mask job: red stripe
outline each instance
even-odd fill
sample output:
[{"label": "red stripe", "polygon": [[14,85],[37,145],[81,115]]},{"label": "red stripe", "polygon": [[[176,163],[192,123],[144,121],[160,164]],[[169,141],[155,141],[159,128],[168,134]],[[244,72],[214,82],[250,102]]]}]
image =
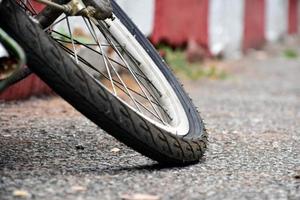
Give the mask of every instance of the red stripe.
[{"label": "red stripe", "polygon": [[245,26],[244,30],[244,34],[243,49],[245,50],[251,48],[257,48],[261,46],[264,42],[265,40],[265,0],[246,0],[245,3],[245,13],[244,22]]},{"label": "red stripe", "polygon": [[163,41],[173,45],[180,45],[185,44],[188,40],[193,40],[205,47],[209,46],[208,45],[208,12],[209,0],[190,0],[186,1],[178,0],[157,0],[156,3],[155,15],[154,26],[154,30],[151,39],[154,43],[158,43]]},{"label": "red stripe", "polygon": [[30,3],[35,10],[37,12],[41,11],[45,6],[46,5],[37,2],[33,0],[29,0],[30,2]]},{"label": "red stripe", "polygon": [[24,99],[29,97],[33,95],[46,94],[47,94],[51,93],[51,89],[35,75],[30,75],[29,77],[12,86],[0,94],[0,100],[11,100]]},{"label": "red stripe", "polygon": [[[40,94],[49,93],[51,92],[51,89],[35,75],[32,75],[27,78],[12,86],[0,94],[0,100],[11,100],[24,99],[29,97],[32,95],[36,95]],[[36,2],[34,1],[30,1],[33,8],[37,11],[39,11],[43,9],[45,5]]]},{"label": "red stripe", "polygon": [[288,33],[290,34],[294,34],[298,32],[298,0],[289,0],[289,16],[288,29]]}]

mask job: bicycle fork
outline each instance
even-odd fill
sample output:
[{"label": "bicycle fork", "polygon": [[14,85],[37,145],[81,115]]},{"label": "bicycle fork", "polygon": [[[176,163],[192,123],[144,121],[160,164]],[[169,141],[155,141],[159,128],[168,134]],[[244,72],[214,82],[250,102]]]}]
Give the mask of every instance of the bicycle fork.
[{"label": "bicycle fork", "polygon": [[108,3],[105,4],[100,2],[104,0],[93,1],[95,0],[55,0],[51,1],[47,0],[36,0],[36,1],[46,5],[48,6],[41,12],[35,18],[43,28],[45,28],[49,26],[63,13],[67,15],[74,16],[93,17],[97,20],[103,20],[107,18],[111,18],[112,16],[112,9],[109,0],[106,0]]},{"label": "bicycle fork", "polygon": [[[2,51],[2,55],[0,55],[0,91],[1,92],[9,86],[18,81],[21,76],[20,71],[21,67],[25,66],[26,60],[25,54],[22,48],[4,31],[0,28],[0,43]],[[22,75],[24,75],[23,73],[22,71]]]}]

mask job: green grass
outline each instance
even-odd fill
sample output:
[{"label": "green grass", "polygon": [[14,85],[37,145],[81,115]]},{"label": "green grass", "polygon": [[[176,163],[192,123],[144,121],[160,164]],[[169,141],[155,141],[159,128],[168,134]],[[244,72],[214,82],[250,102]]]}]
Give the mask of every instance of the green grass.
[{"label": "green grass", "polygon": [[179,48],[174,50],[169,47],[165,46],[160,46],[159,49],[165,53],[165,57],[166,61],[171,68],[173,69],[176,74],[181,75],[189,79],[196,80],[203,78],[220,79],[225,79],[228,77],[227,73],[223,70],[219,69],[215,66],[214,65],[208,66],[203,67],[203,63],[199,62],[191,63],[186,59],[186,56],[183,50]]},{"label": "green grass", "polygon": [[298,58],[298,55],[296,51],[292,49],[288,49],[284,50],[283,54],[285,58],[291,59],[295,59]]}]

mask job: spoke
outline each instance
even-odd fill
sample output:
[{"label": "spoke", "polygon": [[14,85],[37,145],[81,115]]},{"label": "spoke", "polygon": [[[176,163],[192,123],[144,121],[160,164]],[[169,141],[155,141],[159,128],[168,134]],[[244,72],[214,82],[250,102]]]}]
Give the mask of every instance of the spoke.
[{"label": "spoke", "polygon": [[[117,48],[115,48],[115,46],[113,42],[108,39],[107,34],[103,32],[102,33],[106,39],[113,47],[116,52],[123,61],[124,63],[127,67],[131,73],[135,80],[138,85],[144,94],[147,98],[151,105],[154,110],[163,123],[165,123],[166,124],[162,117],[160,115],[158,111],[153,104],[148,95],[145,91],[140,82],[137,78],[133,72],[131,68],[127,62]],[[102,31],[103,29],[103,27],[101,27],[101,25],[95,20],[96,22],[99,26]]]},{"label": "spoke", "polygon": [[[64,40],[57,38],[53,37],[54,40],[68,44],[73,44],[71,43],[73,42]],[[89,43],[85,43],[85,45],[92,46],[98,46],[98,44],[94,44],[90,43],[89,45]],[[83,44],[79,42],[78,42],[75,40],[74,39],[74,44],[81,45]],[[103,46],[111,46],[108,44],[100,44]]]},{"label": "spoke", "polygon": [[45,28],[44,31],[48,30],[52,30],[50,29],[52,28],[64,20],[66,20],[67,16],[66,16],[62,18],[50,25],[50,27]]},{"label": "spoke", "polygon": [[68,16],[66,19],[69,33],[71,38],[73,49],[75,57],[76,62],[78,65],[78,57],[76,52],[76,48],[74,43],[73,36],[70,25]]},{"label": "spoke", "polygon": [[[142,70],[138,67],[135,68],[142,74],[141,76],[157,93],[161,98],[162,96],[162,94],[161,93],[147,77],[146,79],[146,76]],[[126,54],[134,63],[136,66],[140,66],[142,64],[136,59],[122,47],[122,49]],[[157,102],[159,102],[159,101],[155,95],[154,97],[154,93],[153,95],[146,86],[145,88],[152,98]],[[109,36],[114,40],[116,41],[116,40],[112,34],[108,31]],[[140,74],[138,73],[132,69],[135,73],[136,74]],[[104,23],[108,26],[104,20],[103,24]],[[168,113],[165,110],[163,111],[166,113]],[[172,117],[167,116],[170,118]],[[106,38],[108,37],[106,36],[105,36]],[[111,41],[110,39],[109,41]],[[115,44],[114,46],[116,46]]]},{"label": "spoke", "polygon": [[[161,98],[162,96],[162,94],[161,93],[148,78],[147,78],[143,80],[147,81],[150,85],[151,85],[154,90],[155,88],[155,90]],[[126,55],[133,60],[134,63],[135,61],[136,66],[141,66],[140,65],[140,64],[130,53],[126,52]],[[137,68],[137,70],[140,71],[141,74],[146,77],[145,73],[138,67]],[[148,91],[151,95],[154,99],[154,96]],[[113,37],[112,35],[111,37]]]},{"label": "spoke", "polygon": [[[82,63],[94,70],[110,81],[115,95],[117,95],[116,87],[123,91],[131,100],[139,111],[142,112],[141,108],[156,118],[164,124],[167,123],[163,120],[166,116],[172,120],[167,111],[159,104],[158,95],[162,96],[160,92],[155,86],[146,76],[142,70],[138,67],[142,64],[127,51],[125,47],[115,43],[114,37],[108,30],[108,33],[104,32],[106,28],[104,24],[100,24],[93,18],[88,20],[88,22],[83,18],[89,31],[96,43],[92,42],[85,44],[75,39],[68,16],[64,16],[64,17],[55,22],[49,27],[44,30],[50,33],[55,33],[69,40],[65,40],[53,37],[65,51],[74,57],[77,64]],[[108,77],[98,69],[83,58],[78,55],[78,45],[81,45],[94,52],[102,56],[107,71]],[[127,86],[122,77],[115,66],[125,68],[131,75],[140,89],[137,88],[133,89]],[[69,36],[57,32],[52,29],[64,20],[66,20],[69,33]],[[32,16],[37,15],[37,14],[30,1],[20,0],[20,5],[25,11],[30,12]],[[96,34],[94,26],[91,22],[91,19],[96,26],[100,26],[100,30],[109,44],[101,44]],[[116,61],[114,56],[110,57],[103,47],[111,47],[119,57]],[[63,43],[68,44],[72,44],[72,48],[63,45]],[[161,109],[165,114],[165,116],[157,109]],[[137,99],[137,95],[143,97]],[[153,93],[155,89],[157,94]],[[95,49],[94,46],[100,47]],[[116,77],[112,76],[113,72]],[[134,67],[130,65],[134,63]],[[126,102],[130,99],[126,98]],[[152,106],[150,108],[148,103]],[[133,94],[136,94],[134,98]],[[143,101],[144,98],[147,101]]]},{"label": "spoke", "polygon": [[[139,102],[141,101],[135,100],[137,104],[139,104],[141,106],[147,111],[151,114],[157,119],[162,122],[163,122],[159,117],[144,105],[142,104],[144,103]],[[117,86],[118,88],[122,90],[122,91],[128,95],[129,95],[124,89],[119,86]]]},{"label": "spoke", "polygon": [[[90,63],[80,56],[78,56],[79,61],[86,65],[94,70],[106,79],[109,80],[109,77],[100,71],[90,64]],[[124,87],[122,83],[116,80],[113,80],[116,85],[116,87],[123,91],[125,94],[129,95],[127,92],[126,93],[122,87],[122,86]],[[73,51],[66,47],[62,44],[58,42],[59,45],[68,53],[72,56],[74,56],[74,55]],[[137,95],[141,97],[146,100],[147,100],[147,98],[138,92],[133,89],[129,87],[127,87],[130,92],[132,92]],[[172,119],[162,106],[157,102],[153,102],[155,105],[159,107],[163,110],[170,120],[172,120]],[[135,99],[136,102],[149,112],[152,114],[154,113],[150,111],[148,111],[149,110],[143,107],[145,106],[140,104],[143,104],[139,101]],[[154,116],[157,118],[157,117],[155,114]]]},{"label": "spoke", "polygon": [[123,86],[127,92],[126,93],[131,99],[139,111],[141,111],[139,107],[136,102],[136,101],[128,89],[126,85],[121,77],[117,71],[114,66],[107,57],[107,56],[103,50],[103,48],[102,48],[100,43],[99,42],[98,38],[96,36],[94,28],[90,20],[91,19],[88,19],[90,26],[92,29],[95,35],[94,36],[98,45],[99,45],[102,50],[101,50],[103,55],[103,59],[104,57],[109,63],[114,72],[117,76],[118,78],[121,82]]},{"label": "spoke", "polygon": [[[74,42],[77,42],[75,43],[81,45],[94,52],[98,54],[103,56],[102,53],[99,52],[83,43],[82,43],[79,41],[73,38]],[[109,58],[109,60],[116,64],[121,65],[119,66],[125,69],[128,70],[127,67],[126,67],[119,62],[111,58]],[[51,31],[51,32],[63,37],[68,39],[71,40],[71,38],[65,35],[54,30]],[[136,75],[146,80],[148,79],[144,76],[136,72],[135,73]],[[110,44],[109,46],[111,46]]]},{"label": "spoke", "polygon": [[[70,35],[71,36],[67,36],[56,31],[52,30],[52,32],[63,37],[68,39],[67,41],[62,39],[54,38],[59,42],[68,43],[72,43],[73,49],[73,55],[75,58],[77,63],[79,62],[78,59],[92,69],[103,75],[101,72],[90,64],[88,65],[83,59],[79,59],[79,55],[77,55],[75,45],[81,45],[98,54],[102,56],[109,77],[108,78],[112,86],[114,94],[116,95],[117,91],[115,86],[116,82],[124,87],[126,92],[123,92],[128,95],[135,105],[139,111],[140,110],[135,99],[130,92],[137,94],[149,102],[152,108],[160,119],[164,124],[166,124],[161,114],[164,113],[167,118],[171,119],[167,111],[161,106],[157,97],[153,94],[149,90],[144,84],[146,84],[154,89],[158,92],[158,96],[160,93],[150,80],[143,75],[140,74],[133,69],[129,65],[118,48],[122,47],[122,50],[125,50],[125,54],[128,55],[126,51],[122,46],[118,44],[118,46],[111,41],[110,37],[107,34],[103,33],[103,26],[100,30],[108,42],[110,44],[100,44],[99,40],[96,35],[95,30],[90,20],[89,19],[89,24],[84,18],[84,21],[90,33],[97,44],[85,44],[73,38],[70,25],[68,18],[66,18]],[[131,74],[143,94],[144,95],[128,87],[124,82],[115,67],[113,63],[120,65],[120,67],[127,69]],[[123,62],[125,64],[122,64],[106,55],[103,48],[104,45],[111,46]],[[133,63],[139,65],[138,60],[134,59],[130,53],[128,58],[132,59]],[[112,78],[112,71],[114,72],[120,81],[121,82],[117,81]],[[93,46],[97,46],[96,45],[100,48],[101,52],[87,45]],[[142,83],[137,77],[143,78],[146,82]],[[138,67],[136,68],[142,73],[143,73]],[[161,111],[157,110],[160,109]]]},{"label": "spoke", "polygon": [[37,16],[37,13],[33,7],[30,0],[28,1],[26,2],[28,2],[30,7],[32,10],[35,16],[36,14]]},{"label": "spoke", "polygon": [[[98,69],[93,66],[80,56],[78,56],[79,61],[80,61],[85,64],[92,69],[99,73],[101,73]],[[68,53],[72,56],[74,57],[75,56],[73,51],[63,45],[62,43],[58,42],[59,45]]]},{"label": "spoke", "polygon": [[32,7],[30,9],[27,5],[27,1],[28,2],[27,0],[25,4],[23,1],[23,0],[18,1],[23,5],[19,5],[23,7],[24,10],[25,8],[25,11],[29,11],[31,14],[32,15],[37,15],[37,13],[35,11]]},{"label": "spoke", "polygon": [[109,76],[110,81],[115,95],[117,95],[117,92],[113,81],[109,67],[107,61],[106,56],[104,52],[103,48],[98,39],[94,29],[89,19],[88,18],[89,26],[88,24],[88,23],[87,23],[85,18],[83,18],[84,21],[89,30],[93,37],[95,41],[98,45],[101,51],[102,56],[101,56],[105,64],[106,69]]},{"label": "spoke", "polygon": [[[33,14],[33,13],[26,5],[26,3],[25,3],[21,0],[19,1],[19,5],[24,9],[27,9],[29,11]],[[20,5],[21,4],[23,5]]]},{"label": "spoke", "polygon": [[[160,91],[156,88],[152,82],[152,81],[147,78],[144,78],[145,81],[149,84],[151,84],[148,86],[151,86],[156,92],[159,96],[160,97],[162,97],[162,95]],[[135,59],[132,55],[123,49],[128,57],[133,61],[136,66],[140,66],[141,64],[140,62]],[[153,99],[155,99],[158,103],[157,97],[152,94],[146,86],[145,88]],[[138,67],[135,68],[142,74],[142,77],[146,77],[145,73]],[[109,35],[113,38],[114,38],[111,34]]]},{"label": "spoke", "polygon": [[[61,39],[53,37],[54,40],[64,43],[68,44],[72,44],[72,42],[70,41],[68,41]],[[86,42],[86,45],[93,46],[98,46],[98,44],[90,44],[92,43],[88,44]],[[79,45],[80,45],[82,44],[74,40],[74,44]]]},{"label": "spoke", "polygon": [[123,80],[120,76],[119,74],[111,62],[108,60],[111,66],[118,78],[121,82],[123,86],[126,90],[127,91],[126,94],[129,95],[129,96],[139,111],[141,111],[139,107],[136,102],[136,100],[129,91],[126,85]]}]

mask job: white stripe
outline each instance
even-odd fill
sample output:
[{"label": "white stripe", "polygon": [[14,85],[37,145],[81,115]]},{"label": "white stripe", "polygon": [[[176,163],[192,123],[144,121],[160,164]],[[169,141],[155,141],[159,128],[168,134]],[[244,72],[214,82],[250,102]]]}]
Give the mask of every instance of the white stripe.
[{"label": "white stripe", "polygon": [[266,0],[266,39],[269,41],[275,41],[279,39],[284,35],[287,33],[288,27],[288,0]]},{"label": "white stripe", "polygon": [[148,36],[149,34],[150,36],[152,32],[154,27],[154,23],[155,5],[155,0],[115,0],[129,16],[143,33]]},{"label": "white stripe", "polygon": [[241,54],[242,41],[243,37],[244,17],[244,0],[211,0],[209,7],[209,24],[208,22],[209,30],[209,44],[211,53],[215,55],[222,53],[226,57],[239,57]]},{"label": "white stripe", "polygon": [[6,49],[2,44],[1,42],[0,44],[0,58],[4,57],[8,57],[9,55]]}]

